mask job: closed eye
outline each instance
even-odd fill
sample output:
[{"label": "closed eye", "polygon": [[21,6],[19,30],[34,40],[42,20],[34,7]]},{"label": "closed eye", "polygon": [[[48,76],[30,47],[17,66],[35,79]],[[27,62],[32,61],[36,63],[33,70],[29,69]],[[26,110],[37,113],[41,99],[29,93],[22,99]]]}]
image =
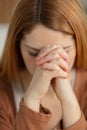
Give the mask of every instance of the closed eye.
[{"label": "closed eye", "polygon": [[[28,51],[29,55],[33,57],[38,57],[36,56],[40,53],[38,52],[36,53]],[[63,47],[63,49],[67,52],[70,50],[71,46],[66,46],[68,47]]]},{"label": "closed eye", "polygon": [[63,47],[63,48],[66,52],[70,52],[69,51],[71,48],[71,46],[66,46],[68,47]]},{"label": "closed eye", "polygon": [[35,53],[29,52],[29,55],[35,57],[39,54],[37,53]]}]

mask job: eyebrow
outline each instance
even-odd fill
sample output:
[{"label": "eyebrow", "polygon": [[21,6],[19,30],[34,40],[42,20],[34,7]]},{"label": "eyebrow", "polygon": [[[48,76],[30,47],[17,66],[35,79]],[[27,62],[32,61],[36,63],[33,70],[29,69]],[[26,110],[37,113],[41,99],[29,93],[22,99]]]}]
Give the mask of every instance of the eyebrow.
[{"label": "eyebrow", "polygon": [[34,48],[28,45],[25,45],[26,47],[32,49],[36,51],[40,51],[41,49]]}]

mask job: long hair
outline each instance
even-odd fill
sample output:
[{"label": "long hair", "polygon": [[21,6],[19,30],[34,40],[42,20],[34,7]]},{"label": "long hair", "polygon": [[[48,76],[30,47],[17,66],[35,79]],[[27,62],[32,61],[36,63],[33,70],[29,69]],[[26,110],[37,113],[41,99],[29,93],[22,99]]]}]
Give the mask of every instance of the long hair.
[{"label": "long hair", "polygon": [[27,33],[29,33],[34,29],[37,24],[42,24],[47,27],[53,30],[58,31],[56,30],[61,31],[65,33],[70,34],[74,36],[76,41],[76,47],[77,55],[76,59],[75,66],[80,68],[87,69],[87,60],[86,56],[87,50],[87,21],[86,14],[82,6],[79,1],[80,0],[21,0],[18,4],[15,10],[9,29],[5,45],[1,59],[0,66],[0,77],[3,77],[9,80],[10,81],[15,78],[16,79],[17,79],[19,70],[25,67],[20,51],[20,43],[23,36],[24,35]]}]

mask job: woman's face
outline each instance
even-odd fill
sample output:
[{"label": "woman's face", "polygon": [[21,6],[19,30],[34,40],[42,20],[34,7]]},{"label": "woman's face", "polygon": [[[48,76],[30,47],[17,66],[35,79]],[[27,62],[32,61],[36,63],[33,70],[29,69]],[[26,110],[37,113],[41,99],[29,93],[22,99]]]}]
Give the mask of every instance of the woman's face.
[{"label": "woman's face", "polygon": [[75,61],[76,53],[76,48],[75,41],[73,37],[73,36],[65,34],[59,31],[54,31],[42,25],[37,25],[35,29],[33,30],[32,31],[30,34],[26,34],[22,40],[21,43],[20,48],[23,59],[27,69],[31,74],[32,75],[34,74],[36,66],[35,61],[35,59],[39,53],[41,49],[49,45],[57,44],[59,45],[66,50],[71,46],[69,50],[67,52],[70,58],[70,69],[72,68]]}]

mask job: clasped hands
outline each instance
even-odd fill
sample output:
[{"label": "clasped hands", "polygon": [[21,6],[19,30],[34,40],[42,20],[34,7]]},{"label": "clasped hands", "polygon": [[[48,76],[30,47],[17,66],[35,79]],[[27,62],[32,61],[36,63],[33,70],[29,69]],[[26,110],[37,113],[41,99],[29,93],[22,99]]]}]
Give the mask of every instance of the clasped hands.
[{"label": "clasped hands", "polygon": [[41,67],[43,69],[48,70],[55,73],[55,77],[56,78],[52,79],[52,86],[56,94],[61,100],[65,98],[66,95],[67,97],[67,87],[70,88],[70,92],[71,90],[72,92],[71,88],[69,87],[71,87],[70,80],[69,80],[70,64],[70,58],[68,54],[68,53],[71,48],[70,44],[68,47],[69,48],[64,49],[60,46],[56,44],[54,45],[50,45],[42,49],[38,55],[36,59],[36,62],[37,66]]}]

